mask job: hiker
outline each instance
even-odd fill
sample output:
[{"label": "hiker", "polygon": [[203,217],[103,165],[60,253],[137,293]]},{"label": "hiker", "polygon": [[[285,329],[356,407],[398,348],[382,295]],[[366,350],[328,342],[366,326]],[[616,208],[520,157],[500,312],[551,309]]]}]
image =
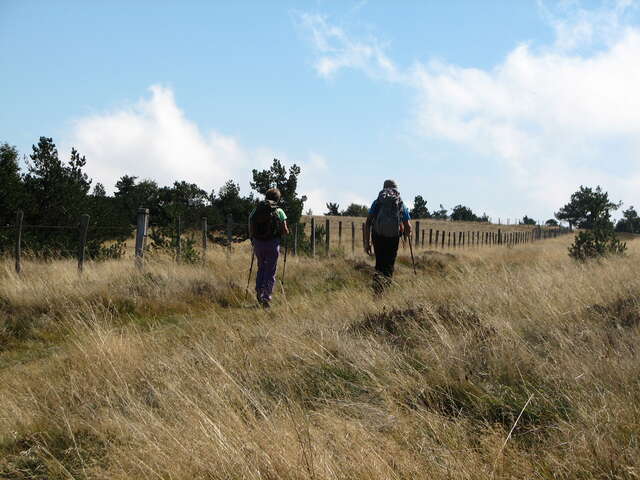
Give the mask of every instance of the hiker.
[{"label": "hiker", "polygon": [[395,180],[385,180],[383,188],[379,193],[378,197],[372,204],[367,218],[365,230],[365,251],[368,255],[372,254],[372,241],[376,259],[374,283],[374,292],[381,293],[390,284],[394,269],[400,238],[403,235],[410,240],[412,229],[409,212],[402,200]]},{"label": "hiker", "polygon": [[251,213],[249,217],[249,234],[257,261],[256,294],[257,301],[264,307],[268,308],[272,299],[272,294],[276,279],[277,262],[279,257],[281,236],[289,234],[286,214],[278,205],[281,198],[281,193],[276,187],[266,191],[265,200],[261,201]]}]

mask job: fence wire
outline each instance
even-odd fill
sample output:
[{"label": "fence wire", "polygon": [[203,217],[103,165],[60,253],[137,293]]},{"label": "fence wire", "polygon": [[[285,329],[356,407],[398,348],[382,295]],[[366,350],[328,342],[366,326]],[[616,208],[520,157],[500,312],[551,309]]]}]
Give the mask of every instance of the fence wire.
[{"label": "fence wire", "polygon": [[[82,235],[80,223],[63,225],[39,225],[23,224],[21,231],[21,250],[28,256],[52,258],[58,257],[77,258],[83,250],[87,259],[99,259],[120,258],[127,252],[134,252],[137,225],[108,225],[94,224],[87,227],[87,240],[83,248],[81,243]],[[146,249],[162,249],[168,252],[175,252],[177,258],[189,252],[198,251],[200,255],[204,254],[208,244],[226,247],[249,239],[249,222],[231,222],[208,224],[204,221],[189,221],[183,224],[180,218],[168,223],[149,223],[145,235]],[[513,231],[514,226],[509,227],[494,225],[494,230],[476,230],[452,231],[449,225],[442,229],[421,228],[419,219],[414,222],[415,232],[409,241],[418,249],[462,249],[527,244],[569,233],[568,229],[553,229],[537,227]],[[354,254],[364,246],[364,221],[312,221],[289,225],[290,235],[282,241],[292,249],[291,253],[315,256],[326,256],[337,249],[346,252],[350,251]],[[13,251],[18,237],[18,225],[0,225],[0,253]]]}]

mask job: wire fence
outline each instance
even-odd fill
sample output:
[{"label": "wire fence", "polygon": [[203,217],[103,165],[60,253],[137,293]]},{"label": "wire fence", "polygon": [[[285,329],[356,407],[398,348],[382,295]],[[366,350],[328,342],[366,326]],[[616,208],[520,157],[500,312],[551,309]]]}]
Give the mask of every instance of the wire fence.
[{"label": "wire fence", "polygon": [[[249,222],[237,222],[229,215],[225,224],[209,224],[205,217],[197,224],[192,221],[184,224],[179,216],[172,224],[151,223],[147,209],[140,209],[136,225],[89,225],[89,215],[82,215],[76,225],[31,225],[22,223],[22,214],[18,211],[16,224],[0,226],[0,239],[4,240],[5,250],[13,250],[17,272],[21,273],[23,253],[31,257],[57,257],[78,258],[78,269],[82,271],[86,258],[96,260],[132,256],[138,265],[142,266],[145,254],[154,250],[162,250],[171,253],[177,261],[197,262],[206,260],[207,251],[212,244],[225,248],[230,255],[234,251],[233,245],[249,239]],[[476,249],[484,247],[515,246],[527,244],[570,233],[570,229],[562,227],[522,227],[512,226],[506,232],[502,226],[494,225],[494,229],[470,230],[467,225],[464,231],[457,231],[449,225],[444,228],[421,228],[426,222],[416,221],[413,235],[406,238],[404,244],[409,241],[416,251],[425,250]],[[323,222],[311,217],[309,222],[302,222],[289,226],[290,235],[282,240],[292,255],[306,255],[312,257],[328,256],[338,251],[355,255],[365,249],[367,231],[364,221],[338,221],[327,219]]]}]

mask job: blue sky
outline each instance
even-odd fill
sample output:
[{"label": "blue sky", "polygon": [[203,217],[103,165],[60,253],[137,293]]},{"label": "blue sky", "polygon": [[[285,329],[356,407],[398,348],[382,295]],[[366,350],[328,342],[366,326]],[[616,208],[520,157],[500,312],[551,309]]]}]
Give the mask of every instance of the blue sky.
[{"label": "blue sky", "polygon": [[637,3],[629,0],[604,2],[468,1],[334,1],[142,2],[20,1],[0,0],[0,62],[3,72],[0,93],[0,138],[28,154],[39,135],[52,136],[64,153],[74,146],[87,156],[89,174],[110,189],[120,175],[129,174],[151,178],[164,185],[184,178],[211,190],[233,177],[247,193],[250,170],[268,165],[274,156],[303,166],[301,186],[315,212],[322,214],[324,201],[369,203],[386,177],[396,178],[407,203],[421,193],[432,208],[462,203],[497,220],[528,215],[544,221],[582,184],[600,184],[625,205],[637,204],[640,181],[640,34]]}]

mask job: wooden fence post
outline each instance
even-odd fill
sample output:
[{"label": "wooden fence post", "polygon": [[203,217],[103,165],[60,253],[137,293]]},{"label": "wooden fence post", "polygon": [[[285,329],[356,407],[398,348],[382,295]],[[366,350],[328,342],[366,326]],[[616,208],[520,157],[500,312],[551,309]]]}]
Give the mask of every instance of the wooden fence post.
[{"label": "wooden fence post", "polygon": [[425,244],[425,237],[426,231],[424,230],[422,230],[421,237],[421,247],[424,248]]},{"label": "wooden fence post", "polygon": [[79,272],[83,272],[84,264],[86,247],[89,218],[90,218],[88,214],[83,214],[80,218],[79,236],[78,257],[78,268]]},{"label": "wooden fence post", "polygon": [[231,214],[230,213],[227,217],[227,234],[228,250],[228,254],[231,254],[232,250],[233,228],[233,218]]},{"label": "wooden fence post", "polygon": [[206,259],[208,239],[207,235],[208,231],[208,222],[207,217],[202,217],[202,239],[203,259],[203,263],[206,263]]},{"label": "wooden fence post", "polygon": [[297,254],[298,234],[299,223],[296,223],[294,226],[294,237],[293,248],[292,252],[295,257]]},{"label": "wooden fence post", "polygon": [[316,250],[316,237],[315,232],[316,234],[315,222],[315,218],[311,217],[311,243],[312,257],[315,258]]},{"label": "wooden fence post", "polygon": [[[433,229],[430,229],[429,232],[429,247],[431,248],[432,245],[432,241]],[[436,241],[437,243],[437,238]]]},{"label": "wooden fence post", "polygon": [[502,240],[501,231],[502,230],[498,229],[498,234],[497,232],[498,238],[498,243],[499,245],[502,244]]},{"label": "wooden fence post", "polygon": [[16,231],[15,254],[15,270],[17,274],[21,274],[21,248],[22,230],[24,214],[21,210],[16,213]]},{"label": "wooden fence post", "polygon": [[441,233],[441,248],[444,249],[445,243],[445,233],[443,230]]},{"label": "wooden fence post", "polygon": [[180,264],[181,258],[181,217],[178,215],[176,219],[176,262]]},{"label": "wooden fence post", "polygon": [[415,247],[417,248],[419,247],[420,229],[420,221],[416,221],[416,226],[415,230],[416,232],[415,243]]},{"label": "wooden fence post", "polygon": [[[448,235],[447,247],[450,248],[451,246],[451,233],[449,230],[447,237]],[[454,236],[454,241],[455,239],[455,234]]]},{"label": "wooden fence post", "polygon": [[339,221],[338,224],[338,248],[341,248],[342,238],[342,221]]},{"label": "wooden fence post", "polygon": [[366,228],[366,224],[364,223],[362,223],[362,232],[363,250],[366,246],[367,242],[369,239],[366,238],[367,231]]},{"label": "wooden fence post", "polygon": [[326,218],[325,225],[325,255],[327,256],[329,255],[330,245],[330,220]]},{"label": "wooden fence post", "polygon": [[456,232],[454,232],[453,235],[453,248],[456,248]]},{"label": "wooden fence post", "polygon": [[143,264],[145,241],[147,234],[149,210],[145,208],[139,208],[138,212],[137,221],[136,239],[135,248],[135,256],[136,264],[138,268],[142,268]]},{"label": "wooden fence post", "polygon": [[355,222],[352,221],[351,224],[351,246],[352,254],[355,255]]}]

